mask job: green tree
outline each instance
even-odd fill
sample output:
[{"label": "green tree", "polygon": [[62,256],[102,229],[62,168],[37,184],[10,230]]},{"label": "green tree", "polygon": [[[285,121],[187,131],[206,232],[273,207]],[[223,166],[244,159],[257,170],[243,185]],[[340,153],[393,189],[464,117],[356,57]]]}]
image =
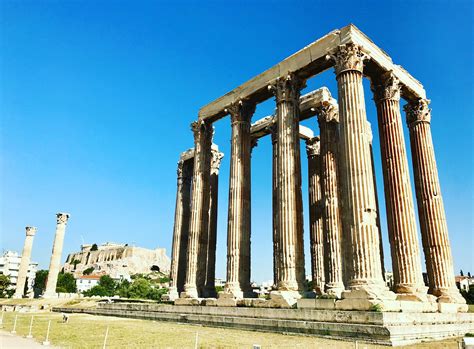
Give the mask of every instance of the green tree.
[{"label": "green tree", "polygon": [[77,264],[80,264],[81,262],[82,261],[76,259],[72,261],[71,264],[74,265],[74,270],[76,270]]},{"label": "green tree", "polygon": [[90,267],[84,270],[83,271],[83,275],[88,275],[92,274],[93,270],[94,272],[94,267]]},{"label": "green tree", "polygon": [[5,298],[10,296],[10,292],[9,288],[11,284],[10,277],[6,275],[2,274],[0,274],[0,298]]},{"label": "green tree", "polygon": [[97,251],[98,249],[98,248],[97,244],[94,243],[91,247],[90,251]]},{"label": "green tree", "polygon": [[107,291],[104,287],[100,285],[97,285],[88,290],[83,292],[84,295],[88,297],[95,296],[99,296],[103,297],[108,296]]},{"label": "green tree", "polygon": [[123,280],[117,285],[116,289],[115,294],[123,298],[128,298],[129,296],[128,292],[131,284],[128,280]]},{"label": "green tree", "polygon": [[48,275],[48,270],[38,270],[36,273],[35,279],[34,288],[35,295],[40,295],[44,292]]},{"label": "green tree", "polygon": [[110,297],[115,295],[116,293],[117,284],[116,283],[111,277],[107,275],[103,275],[99,280],[99,284],[93,287],[89,290],[82,292],[86,296],[100,296],[104,297],[106,296]]},{"label": "green tree", "polygon": [[141,278],[138,278],[133,281],[128,290],[128,292],[129,298],[144,299],[146,299],[151,290],[151,285],[149,281],[145,279]]},{"label": "green tree", "polygon": [[74,278],[73,274],[62,272],[58,274],[58,280],[56,286],[56,292],[60,293],[62,292],[69,293],[73,293],[77,292],[77,288],[75,279]]}]

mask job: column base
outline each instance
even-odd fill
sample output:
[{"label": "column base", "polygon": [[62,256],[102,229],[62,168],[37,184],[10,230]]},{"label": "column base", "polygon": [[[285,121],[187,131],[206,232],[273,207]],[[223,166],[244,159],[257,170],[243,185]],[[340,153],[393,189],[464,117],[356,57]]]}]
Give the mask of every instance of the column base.
[{"label": "column base", "polygon": [[451,303],[466,304],[466,299],[462,296],[457,288],[453,288],[451,289],[439,289],[433,290],[432,294],[438,297],[438,303]]},{"label": "column base", "polygon": [[326,287],[326,294],[331,295],[329,296],[334,296],[339,299],[341,298],[342,293],[345,289],[344,285],[341,283],[329,283],[331,284],[326,284],[325,289]]},{"label": "column base", "polygon": [[162,296],[162,301],[174,301],[179,298],[179,294],[176,287],[171,287],[168,293]]},{"label": "column base", "polygon": [[353,287],[351,289],[343,291],[341,295],[342,299],[336,302],[336,310],[354,310],[377,311],[401,311],[401,306],[400,302],[396,300],[397,295],[384,286],[370,285],[361,286]]},{"label": "column base", "polygon": [[185,286],[185,291],[181,292],[179,297],[182,298],[192,298],[196,299],[200,297],[198,297],[198,292],[197,288],[193,287],[190,287],[186,288]]},{"label": "column base", "polygon": [[19,299],[23,298],[22,295],[15,294],[11,297],[14,299]]},{"label": "column base", "polygon": [[54,292],[55,293],[48,292],[50,293],[44,293],[41,297],[41,298],[46,299],[51,299],[58,298],[58,294]]}]

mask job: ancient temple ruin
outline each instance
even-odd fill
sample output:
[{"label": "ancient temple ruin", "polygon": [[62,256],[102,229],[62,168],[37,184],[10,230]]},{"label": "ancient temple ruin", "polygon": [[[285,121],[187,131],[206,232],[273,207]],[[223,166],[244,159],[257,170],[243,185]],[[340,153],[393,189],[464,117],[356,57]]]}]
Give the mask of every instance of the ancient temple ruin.
[{"label": "ancient temple ruin", "polygon": [[[198,118],[192,125],[195,147],[183,153],[178,164],[178,184],[172,254],[170,298],[177,304],[226,305],[250,304],[259,307],[317,307],[345,310],[368,310],[376,304],[386,311],[452,312],[466,311],[467,307],[455,284],[453,263],[430,128],[431,112],[425,90],[421,84],[352,24],[326,35],[268,70],[200,109]],[[258,138],[271,135],[273,147],[273,249],[274,289],[269,300],[250,300],[253,296],[250,286],[250,252],[251,226],[250,173],[252,148]],[[220,162],[223,155],[213,143],[213,122],[229,115],[232,126],[227,244],[227,272],[225,290],[217,296],[214,288],[217,209],[217,186]],[[389,240],[394,278],[393,291],[386,288],[383,277],[383,256],[378,207],[372,151],[372,132],[366,116],[363,77],[369,78],[377,111]],[[315,295],[326,293],[335,297],[334,301],[326,302],[303,292],[304,271],[303,218],[300,139],[305,139],[308,165],[309,213],[311,264]],[[406,101],[404,108],[409,135],[419,219],[429,287],[424,285],[415,211],[400,108],[400,98]],[[325,86],[300,97],[306,80],[333,67],[338,87],[336,100]],[[252,117],[257,104],[274,97],[277,105],[275,114],[252,123]],[[299,125],[300,121],[316,116],[321,134],[317,137],[308,129]]]}]

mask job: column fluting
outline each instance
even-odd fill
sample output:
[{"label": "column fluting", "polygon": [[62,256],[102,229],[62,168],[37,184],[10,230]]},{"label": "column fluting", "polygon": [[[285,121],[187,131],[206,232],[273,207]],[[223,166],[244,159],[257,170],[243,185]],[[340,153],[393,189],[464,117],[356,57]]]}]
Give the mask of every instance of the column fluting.
[{"label": "column fluting", "polygon": [[320,131],[321,153],[321,181],[323,206],[323,233],[325,257],[325,291],[329,294],[339,297],[344,289],[343,279],[342,258],[342,228],[339,203],[338,164],[338,129],[339,115],[337,105],[333,104],[326,104],[317,109],[318,120]]},{"label": "column fluting", "polygon": [[26,235],[19,268],[15,292],[13,298],[23,298],[24,292],[28,271],[29,266],[31,258],[32,247],[35,234],[36,234],[37,228],[29,226],[25,228],[26,230]]},{"label": "column fluting", "polygon": [[431,118],[431,111],[428,107],[429,100],[420,99],[405,105],[406,116],[409,129],[417,202],[421,233],[429,284],[429,293],[439,297],[438,302],[466,303],[456,287],[454,273],[453,262],[444,207],[441,192],[430,126]]},{"label": "column fluting", "polygon": [[58,276],[60,270],[61,264],[61,257],[63,246],[66,226],[68,220],[70,216],[68,213],[56,213],[57,221],[55,237],[53,245],[52,252],[46,286],[43,298],[56,298],[56,287]]},{"label": "column fluting", "polygon": [[207,249],[207,240],[209,217],[210,170],[210,164],[212,137],[214,132],[212,124],[199,120],[192,123],[192,128],[194,135],[195,148],[194,155],[194,164],[192,186],[190,217],[189,234],[187,256],[187,264],[184,291],[179,296],[183,298],[197,298],[202,294],[205,278],[205,268],[203,273],[202,268],[198,268],[198,263],[204,263],[203,259],[203,248]]},{"label": "column fluting", "polygon": [[250,217],[251,211],[250,194],[251,190],[250,183],[251,161],[251,137],[250,133],[251,119],[256,107],[254,103],[246,101],[240,101],[230,105],[227,109],[231,116],[232,133],[231,148],[231,164],[230,169],[229,192],[228,228],[227,241],[227,280],[224,289],[225,292],[231,294],[236,298],[242,298],[251,292],[250,281],[250,248],[251,224]]},{"label": "column fluting", "polygon": [[210,196],[209,219],[208,247],[207,252],[206,270],[205,297],[216,297],[215,282],[216,245],[217,243],[217,225],[218,203],[218,181],[220,164],[224,154],[220,152],[216,149],[212,149],[210,185]]},{"label": "column fluting", "polygon": [[272,230],[273,252],[273,284],[274,288],[277,288],[279,277],[279,262],[278,262],[280,258],[279,253],[280,250],[278,238],[278,184],[277,153],[278,131],[276,124],[276,120],[274,118],[272,125],[268,128],[270,132],[271,136],[272,148],[272,214]]},{"label": "column fluting", "polygon": [[325,259],[329,257],[324,253],[323,230],[323,201],[321,185],[321,171],[320,142],[319,137],[314,137],[306,141],[306,149],[308,160],[308,177],[309,207],[310,250],[311,254],[311,267],[313,284],[313,288],[316,293],[320,295],[324,293],[325,279]]},{"label": "column fluting", "polygon": [[172,255],[170,271],[170,281],[169,296],[171,300],[178,298],[180,293],[184,290],[184,286],[186,271],[186,256],[189,234],[190,205],[191,187],[193,168],[193,160],[181,160],[178,162],[177,177],[177,188],[175,212],[172,251]]},{"label": "column fluting", "polygon": [[393,291],[402,294],[410,294],[411,299],[425,300],[426,288],[423,282],[421,267],[421,261],[410,178],[399,105],[400,95],[400,89],[399,80],[389,72],[380,77],[380,81],[373,81],[374,99],[377,109],[382,164],[384,183],[388,230],[390,243],[394,281]]},{"label": "column fluting", "polygon": [[374,190],[374,182],[369,141],[365,131],[367,121],[362,80],[363,62],[365,57],[359,46],[352,44],[340,45],[334,56],[338,87],[338,94],[340,125],[340,139],[341,181],[344,181],[342,200],[345,202],[343,217],[345,221],[344,225],[347,230],[347,245],[352,258],[348,258],[349,279],[348,284],[349,289],[362,289],[370,292],[375,298],[385,286],[382,275],[379,246],[379,232],[377,226],[376,200]]},{"label": "column fluting", "polygon": [[279,278],[277,288],[281,291],[303,291],[305,276],[304,270],[303,213],[301,207],[302,200],[301,183],[300,145],[299,136],[299,99],[302,83],[294,74],[289,75],[278,79],[275,84],[271,87],[276,97],[277,111],[276,117],[278,130],[277,155],[277,162],[278,176],[277,181],[278,203],[278,214],[279,268]]}]

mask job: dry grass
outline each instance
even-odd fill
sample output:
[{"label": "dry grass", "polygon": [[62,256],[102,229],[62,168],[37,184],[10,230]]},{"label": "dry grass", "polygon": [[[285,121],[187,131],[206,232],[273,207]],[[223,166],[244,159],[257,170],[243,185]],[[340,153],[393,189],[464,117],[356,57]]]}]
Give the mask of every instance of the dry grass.
[{"label": "dry grass", "polygon": [[468,312],[474,313],[474,304],[469,304],[468,307]]},{"label": "dry grass", "polygon": [[[197,333],[199,348],[252,348],[252,344],[258,344],[265,348],[332,348],[336,349],[355,348],[355,343],[314,337],[276,334],[239,330],[214,328],[168,322],[159,322],[144,320],[126,319],[114,317],[95,316],[83,314],[70,314],[69,323],[62,323],[62,314],[54,313],[18,313],[4,312],[4,330],[11,331],[15,316],[18,316],[16,328],[18,335],[25,336],[28,332],[31,316],[34,315],[33,336],[38,341],[44,341],[48,320],[51,320],[51,327],[50,340],[52,344],[64,348],[102,348],[106,330],[109,326],[109,335],[106,348],[194,348]],[[405,347],[418,349],[431,348],[459,348],[455,339],[446,341]],[[362,349],[387,348],[374,345],[359,343],[358,348]]]}]

